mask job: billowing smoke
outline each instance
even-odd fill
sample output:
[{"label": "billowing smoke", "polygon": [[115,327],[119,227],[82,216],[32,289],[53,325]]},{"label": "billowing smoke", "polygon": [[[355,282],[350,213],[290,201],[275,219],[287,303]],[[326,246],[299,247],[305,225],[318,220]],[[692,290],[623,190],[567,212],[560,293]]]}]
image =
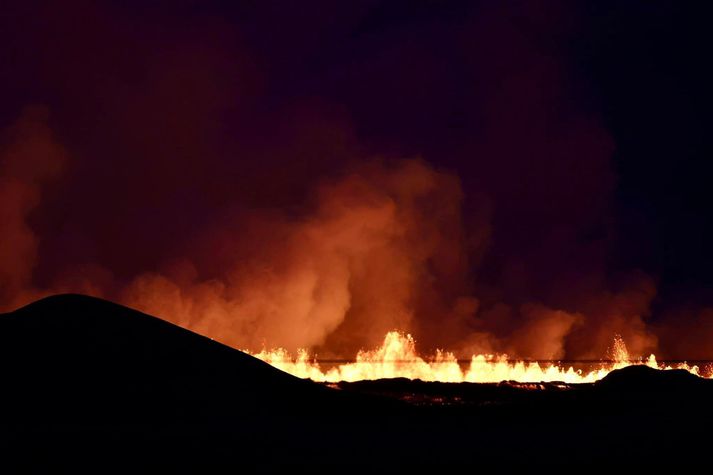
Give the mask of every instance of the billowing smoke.
[{"label": "billowing smoke", "polygon": [[28,218],[33,209],[40,205],[41,198],[41,186],[58,176],[65,162],[65,151],[56,141],[47,124],[47,110],[39,106],[32,106],[24,109],[20,118],[2,134],[0,147],[0,303],[15,305],[27,299],[26,293],[32,281],[32,273],[38,258],[38,237],[31,228],[28,222]]},{"label": "billowing smoke", "polygon": [[[652,342],[638,340],[644,327],[639,315],[646,310],[653,288],[646,286],[623,294],[592,297],[590,318],[534,303],[523,304],[517,311],[502,303],[479,315],[479,300],[468,293],[469,251],[486,245],[489,233],[480,229],[478,242],[468,241],[462,222],[463,191],[455,175],[437,170],[421,160],[373,160],[349,167],[341,175],[317,185],[301,211],[291,214],[278,209],[234,210],[195,235],[190,257],[179,256],[165,263],[159,271],[141,273],[124,284],[103,286],[101,271],[85,266],[61,276],[45,291],[31,288],[32,269],[37,257],[37,238],[28,225],[30,210],[39,204],[40,184],[58,176],[66,156],[46,126],[46,111],[32,107],[6,132],[7,143],[3,153],[3,191],[8,198],[3,216],[5,247],[8,251],[3,277],[4,301],[16,306],[20,300],[58,291],[78,291],[110,296],[128,305],[165,318],[240,348],[259,348],[264,345],[290,348],[319,347],[327,354],[346,355],[379,341],[387,331],[395,328],[415,332],[426,345],[437,346],[446,343],[472,351],[500,351],[537,358],[564,358],[567,336],[586,338],[574,348],[606,347],[614,333],[623,334],[637,350],[649,350]],[[580,335],[572,331],[584,325],[588,330]]]},{"label": "billowing smoke", "polygon": [[168,272],[142,275],[129,285],[122,299],[132,306],[170,318],[239,347],[256,348],[263,343],[291,348],[320,345],[329,338],[352,349],[377,341],[392,328],[410,329],[415,316],[417,295],[421,289],[428,291],[442,269],[448,269],[465,256],[460,244],[460,188],[456,177],[435,171],[421,161],[411,160],[388,166],[375,162],[348,173],[335,182],[319,186],[315,193],[313,209],[298,217],[290,217],[278,212],[255,212],[232,217],[235,223],[217,230],[201,244],[222,261],[222,274],[213,280],[198,280],[192,262],[184,261]]},{"label": "billowing smoke", "polygon": [[[74,5],[50,1],[36,9],[17,5],[2,28],[2,53],[15,61],[15,73],[0,78],[5,107],[0,158],[0,304],[6,310],[48,293],[74,291],[105,297],[162,317],[237,347],[258,350],[263,346],[313,347],[323,356],[351,356],[356,349],[377,345],[389,329],[411,331],[424,351],[444,346],[464,356],[477,351],[540,358],[602,358],[618,333],[635,356],[655,351],[663,326],[649,322],[657,285],[651,275],[610,265],[608,256],[617,239],[611,207],[617,180],[612,158],[616,146],[591,106],[579,100],[582,85],[561,51],[553,50],[546,38],[567,38],[576,21],[564,4],[542,13],[536,6],[518,6],[518,16],[497,7],[453,5],[437,16],[416,14],[403,24],[388,6],[301,5],[277,15],[256,5],[216,16],[210,7],[172,6],[172,16],[150,8],[130,12],[117,3]],[[250,26],[259,20],[270,24],[259,32]],[[47,107],[23,107],[40,99]]]}]

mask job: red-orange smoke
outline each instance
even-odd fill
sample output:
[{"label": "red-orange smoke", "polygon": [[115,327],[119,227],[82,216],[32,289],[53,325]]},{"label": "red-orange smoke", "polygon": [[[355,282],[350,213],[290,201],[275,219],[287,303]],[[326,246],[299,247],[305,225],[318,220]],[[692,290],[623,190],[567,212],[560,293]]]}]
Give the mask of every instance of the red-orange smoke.
[{"label": "red-orange smoke", "polygon": [[3,132],[0,143],[0,303],[11,306],[27,302],[27,292],[32,280],[32,273],[38,257],[38,238],[29,226],[28,215],[40,204],[41,186],[58,176],[65,161],[65,151],[56,141],[47,124],[48,111],[42,107],[26,107],[20,118],[8,129]]},{"label": "red-orange smoke", "polygon": [[[188,257],[177,258],[157,272],[142,273],[120,289],[101,287],[111,280],[101,268],[86,267],[65,275],[45,292],[76,291],[115,295],[122,303],[165,318],[239,348],[257,349],[265,345],[289,349],[319,348],[322,354],[343,356],[377,344],[389,330],[422,331],[424,345],[434,347],[445,341],[463,352],[506,352],[512,355],[544,359],[565,358],[567,345],[576,342],[575,355],[587,351],[601,351],[615,332],[626,335],[636,352],[649,351],[653,346],[640,318],[654,292],[648,283],[619,294],[590,295],[590,315],[549,308],[539,303],[523,304],[518,311],[502,305],[503,313],[494,313],[497,306],[480,314],[478,297],[460,291],[468,289],[469,250],[487,245],[487,224],[479,242],[467,244],[461,217],[462,192],[457,176],[434,169],[421,160],[373,161],[354,166],[332,181],[323,181],[314,191],[311,205],[294,215],[276,210],[255,210],[235,213],[205,231],[196,242],[196,255],[219,261],[211,277],[200,275],[205,262],[194,262]],[[5,214],[7,249],[21,249],[4,276],[5,302],[42,294],[29,287],[37,240],[27,225],[27,213],[38,203],[39,183],[57,174],[65,155],[54,141],[38,112],[27,114],[7,133],[12,139],[4,152],[3,181],[6,194],[16,190]],[[447,289],[441,283],[452,282]]]},{"label": "red-orange smoke", "polygon": [[243,227],[221,230],[207,238],[203,245],[224,257],[222,276],[202,281],[196,278],[190,262],[185,261],[169,272],[142,275],[130,284],[123,295],[124,302],[148,312],[163,315],[239,347],[258,348],[264,341],[291,349],[321,345],[331,338],[336,349],[350,351],[379,340],[389,328],[409,329],[416,314],[417,291],[431,292],[437,269],[465,264],[465,254],[459,243],[461,233],[459,217],[461,191],[456,177],[433,170],[421,161],[411,160],[388,166],[377,162],[356,168],[334,183],[323,184],[316,190],[314,209],[299,218],[273,212],[240,217]]},{"label": "red-orange smoke", "polygon": [[[709,355],[711,331],[696,332],[695,323],[710,327],[709,312],[697,307],[684,329],[658,314],[656,271],[641,272],[619,255],[622,225],[616,212],[617,166],[612,157],[618,145],[586,93],[589,84],[560,44],[569,44],[579,21],[566,2],[545,8],[530,2],[513,5],[427,2],[415,9],[367,3],[347,8],[330,4],[285,6],[279,15],[259,1],[247,6],[163,5],[167,9],[119,3],[47,1],[37,8],[20,1],[10,15],[0,16],[0,57],[15,65],[11,74],[1,75],[0,212],[0,308],[7,310],[54,291],[91,293],[144,310],[239,348],[305,348],[324,357],[352,357],[361,349],[378,347],[389,330],[412,333],[424,355],[443,347],[461,358],[498,353],[538,359],[602,358],[616,333],[626,341],[631,356],[687,357],[688,340],[697,346],[689,355]],[[41,99],[48,109],[22,107]]]}]

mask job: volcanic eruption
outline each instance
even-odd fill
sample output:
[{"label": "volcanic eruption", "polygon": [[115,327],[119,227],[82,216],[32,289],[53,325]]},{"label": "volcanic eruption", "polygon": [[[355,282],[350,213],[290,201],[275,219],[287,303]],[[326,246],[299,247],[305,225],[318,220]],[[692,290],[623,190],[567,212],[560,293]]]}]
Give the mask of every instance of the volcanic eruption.
[{"label": "volcanic eruption", "polygon": [[[144,449],[157,439],[230,456],[232,443],[271,461],[287,445],[290,456],[341,462],[349,459],[335,437],[383,454],[427,452],[427,440],[439,439],[437,448],[464,459],[466,449],[512,457],[497,441],[517,440],[517,450],[533,461],[546,441],[566,439],[562,459],[585,460],[577,439],[601,448],[603,435],[629,429],[668,440],[680,432],[705,443],[706,429],[678,419],[673,406],[702,413],[709,392],[713,351],[713,241],[710,94],[708,6],[665,2],[475,2],[461,1],[245,2],[37,0],[8,2],[0,16],[0,323],[5,434],[15,441],[73,434],[90,443],[98,435],[138,440]],[[332,451],[327,457],[305,440],[321,440]]]},{"label": "volcanic eruption", "polygon": [[292,375],[322,382],[356,381],[389,378],[403,378],[442,382],[467,382],[490,383],[503,381],[587,383],[600,380],[614,370],[634,365],[644,365],[654,369],[681,369],[699,376],[699,367],[682,362],[674,365],[660,365],[652,353],[647,359],[631,360],[624,342],[619,338],[615,338],[612,349],[612,359],[595,364],[588,362],[589,369],[585,370],[568,367],[557,361],[520,361],[508,359],[507,355],[473,355],[465,368],[461,368],[460,363],[453,353],[437,350],[433,358],[425,359],[419,356],[412,336],[393,331],[387,334],[381,347],[370,351],[360,351],[353,362],[339,364],[326,371],[322,370],[318,361],[305,350],[300,350],[295,357],[283,349],[265,350],[252,355]]}]

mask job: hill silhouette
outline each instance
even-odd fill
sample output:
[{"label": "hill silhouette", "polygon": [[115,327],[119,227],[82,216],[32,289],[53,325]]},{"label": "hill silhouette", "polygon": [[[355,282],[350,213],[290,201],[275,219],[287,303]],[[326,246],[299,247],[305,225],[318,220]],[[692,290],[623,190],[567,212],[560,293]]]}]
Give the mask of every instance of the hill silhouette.
[{"label": "hill silhouette", "polygon": [[713,398],[712,382],[678,371],[664,372],[636,366],[617,371],[595,384],[570,386],[555,384],[532,385],[427,383],[400,379],[343,383],[336,389],[288,375],[248,355],[154,317],[99,299],[78,295],[61,295],[46,298],[0,317],[0,442],[5,450],[0,465],[18,457],[26,467],[35,464],[60,466],[86,460],[89,454],[101,457],[105,466],[146,464],[200,470],[231,466],[236,469],[273,470],[285,464],[309,466],[314,471],[361,465],[383,469],[395,466],[449,463],[482,467],[490,464],[529,465],[547,459],[550,469],[563,464],[624,462],[647,463],[696,461],[677,456],[684,448],[688,454],[707,448],[711,418],[708,405]]},{"label": "hill silhouette", "polygon": [[9,417],[26,420],[36,418],[97,422],[119,420],[218,420],[235,413],[244,413],[247,406],[252,412],[269,403],[285,407],[325,395],[326,388],[288,375],[248,355],[159,319],[104,300],[78,295],[61,295],[43,299],[11,313],[0,316],[0,357],[4,363],[4,379],[13,383],[6,386],[2,396],[5,402],[21,407],[33,404],[27,411],[14,411]]}]

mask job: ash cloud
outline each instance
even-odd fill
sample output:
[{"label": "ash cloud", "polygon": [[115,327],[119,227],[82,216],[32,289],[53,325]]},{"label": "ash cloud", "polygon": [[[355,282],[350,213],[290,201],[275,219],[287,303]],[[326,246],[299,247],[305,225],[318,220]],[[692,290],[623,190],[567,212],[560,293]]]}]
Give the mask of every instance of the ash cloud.
[{"label": "ash cloud", "polygon": [[[653,278],[636,270],[613,272],[606,257],[617,241],[611,208],[617,178],[611,161],[615,145],[594,111],[579,98],[580,81],[553,42],[576,32],[578,16],[565,5],[501,7],[449,6],[441,16],[415,12],[402,17],[385,5],[360,4],[346,10],[321,4],[277,13],[240,5],[217,16],[218,5],[165,4],[165,9],[140,7],[133,11],[114,2],[68,6],[58,2],[41,2],[41,8],[13,7],[2,52],[17,61],[17,71],[1,78],[15,116],[3,117],[7,139],[0,155],[1,224],[0,302],[6,309],[56,291],[79,291],[106,297],[157,315],[237,347],[257,350],[262,346],[311,347],[322,355],[351,356],[357,349],[378,344],[389,329],[412,331],[423,350],[445,347],[462,353],[499,352],[534,358],[602,358],[616,333],[623,337],[633,355],[657,349],[656,329],[647,322],[656,290]],[[50,121],[35,108],[15,117],[28,98],[42,98],[52,113]],[[16,48],[21,45],[38,53],[25,58]],[[250,25],[259,19],[267,26],[259,31]]]}]

